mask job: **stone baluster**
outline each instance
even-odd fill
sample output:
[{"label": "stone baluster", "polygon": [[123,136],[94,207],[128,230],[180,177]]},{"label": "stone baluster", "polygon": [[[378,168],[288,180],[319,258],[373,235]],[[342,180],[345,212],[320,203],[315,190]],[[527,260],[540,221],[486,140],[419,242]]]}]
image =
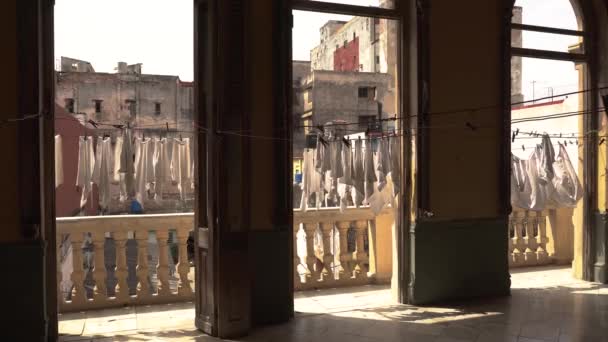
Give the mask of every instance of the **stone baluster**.
[{"label": "stone baluster", "polygon": [[355,223],[356,233],[356,250],[353,254],[353,259],[356,260],[356,265],[354,271],[355,277],[360,278],[367,277],[367,270],[365,264],[368,260],[368,255],[364,248],[364,242],[365,234],[367,234],[368,228],[368,220],[360,220]]},{"label": "stone baluster", "polygon": [[536,248],[536,237],[534,232],[534,228],[537,222],[537,212],[531,210],[527,212],[527,216],[525,222],[525,226],[526,236],[524,239],[525,245],[526,245],[524,253],[525,261],[527,265],[533,265],[537,263]]},{"label": "stone baluster", "polygon": [[156,231],[156,236],[158,245],[159,253],[159,265],[158,263],[157,273],[160,284],[160,288],[158,292],[158,295],[163,297],[170,296],[171,292],[169,280],[168,250],[168,237],[169,233],[168,229],[161,229]]},{"label": "stone baluster", "polygon": [[178,248],[179,262],[177,266],[177,270],[180,278],[180,283],[178,289],[178,294],[183,297],[191,296],[193,292],[188,275],[190,271],[190,265],[188,259],[187,246],[187,242],[191,228],[186,226],[187,227],[179,227],[177,230]]},{"label": "stone baluster", "polygon": [[84,239],[83,233],[70,234],[70,239],[72,250],[73,266],[73,270],[71,275],[71,279],[74,287],[71,298],[72,303],[79,306],[84,305],[87,301],[84,283],[85,274],[83,267],[83,259],[82,246]]},{"label": "stone baluster", "polygon": [[95,302],[105,302],[107,299],[107,289],[106,284],[107,278],[107,274],[105,266],[105,255],[104,251],[105,241],[105,232],[92,232],[92,237],[94,248],[94,272],[93,277],[95,281],[95,287],[94,298]]},{"label": "stone baluster", "polygon": [[300,227],[300,223],[294,223],[293,228],[293,261],[294,283],[294,288],[297,289],[301,285],[302,279],[300,273],[299,267],[301,262],[300,256],[298,254],[298,235]]},{"label": "stone baluster", "polygon": [[336,224],[339,232],[340,242],[339,249],[340,247],[340,271],[339,276],[340,280],[349,279],[353,277],[352,271],[350,267],[350,263],[352,259],[348,251],[348,231],[351,225],[350,221],[342,221]]},{"label": "stone baluster", "polygon": [[138,282],[137,295],[138,299],[145,299],[150,297],[151,295],[148,277],[149,273],[148,266],[148,230],[137,230],[135,233],[135,238],[137,242],[138,256],[137,266],[136,271]]},{"label": "stone baluster", "polygon": [[538,233],[536,241],[537,247],[536,252],[537,258],[539,263],[546,263],[548,260],[548,254],[546,251],[546,246],[548,242],[547,232],[546,231],[546,227],[547,211],[539,211],[537,217]]},{"label": "stone baluster", "polygon": [[334,226],[334,222],[322,222],[321,225],[322,238],[323,248],[323,263],[324,265],[321,276],[322,281],[326,282],[330,281],[335,280],[334,273],[334,256],[332,252]]},{"label": "stone baluster", "polygon": [[304,223],[303,227],[306,234],[306,262],[308,270],[307,271],[307,278],[306,283],[311,278],[313,283],[319,281],[320,274],[319,270],[317,266],[317,258],[315,254],[314,245],[314,240],[316,229],[316,224],[308,223]]},{"label": "stone baluster", "polygon": [[524,228],[525,212],[524,210],[518,210],[520,209],[514,211],[512,215],[514,222],[513,226],[514,228],[514,236],[512,239],[513,247],[513,251],[512,255],[513,259],[513,263],[516,265],[520,265],[524,263],[524,256],[522,252],[523,248],[523,238],[522,233]]},{"label": "stone baluster", "polygon": [[116,251],[116,270],[115,274],[118,282],[118,288],[116,291],[116,298],[121,302],[127,302],[129,298],[129,291],[127,279],[128,275],[128,269],[126,257],[126,246],[128,235],[128,231],[117,231],[112,234],[115,241]]},{"label": "stone baluster", "polygon": [[59,233],[56,240],[56,249],[57,265],[56,269],[57,279],[57,296],[59,308],[63,306],[65,302],[65,299],[62,288],[63,276],[61,258],[62,251],[61,247],[62,237]]}]

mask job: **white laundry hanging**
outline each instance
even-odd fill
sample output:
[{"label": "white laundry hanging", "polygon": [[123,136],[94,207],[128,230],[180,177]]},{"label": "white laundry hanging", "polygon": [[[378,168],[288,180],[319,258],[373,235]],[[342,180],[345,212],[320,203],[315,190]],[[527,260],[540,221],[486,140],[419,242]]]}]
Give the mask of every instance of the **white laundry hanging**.
[{"label": "white laundry hanging", "polygon": [[401,185],[401,174],[400,176],[401,168],[400,164],[401,157],[400,138],[396,136],[391,136],[389,142],[389,151],[391,168],[390,175],[391,180],[393,184],[393,196],[395,196],[399,193]]},{"label": "white laundry hanging", "polygon": [[80,207],[83,208],[86,204],[92,189],[92,177],[94,169],[95,159],[93,148],[93,141],[92,137],[85,137],[81,136],[79,139],[78,170],[77,174],[76,185],[81,188],[81,196]]},{"label": "white laundry hanging", "polygon": [[64,180],[63,165],[62,138],[60,135],[56,135],[55,138],[54,150],[55,160],[55,186],[56,188],[63,184]]},{"label": "white laundry hanging", "polygon": [[125,194],[124,199],[126,200],[135,197],[135,169],[133,157],[134,153],[132,134],[131,129],[126,129],[123,131],[122,142],[122,147],[120,150],[120,159],[119,170],[121,181],[125,184],[123,185]]},{"label": "white laundry hanging", "polygon": [[154,170],[153,159],[154,147],[150,138],[140,139],[142,138],[136,138],[135,143],[135,197],[143,209],[144,207],[144,200],[148,200],[148,190],[150,190],[150,185],[154,180]]},{"label": "white laundry hanging", "polygon": [[374,191],[374,184],[377,180],[377,178],[374,166],[374,158],[372,150],[371,142],[368,140],[365,147],[364,156],[364,202],[369,204],[369,198],[373,195]]},{"label": "white laundry hanging", "polygon": [[183,139],[174,139],[173,144],[171,160],[171,170],[172,180],[178,184],[178,188],[182,201],[185,200],[185,193],[189,186],[192,177],[191,172],[190,145],[190,141],[188,137]]},{"label": "white laundry hanging", "polygon": [[109,206],[111,198],[111,190],[110,186],[113,178],[112,174],[114,169],[113,164],[113,156],[111,142],[110,137],[104,138],[101,137],[97,139],[96,155],[93,176],[93,182],[97,184],[98,190],[100,209],[107,210]]},{"label": "white laundry hanging", "polygon": [[573,208],[577,206],[577,202],[583,197],[583,189],[569,157],[565,146],[559,143],[559,153],[555,160],[553,163],[553,172],[554,176],[552,182],[553,182],[554,190],[552,194],[552,200],[557,206]]},{"label": "white laundry hanging", "polygon": [[308,210],[308,201],[311,195],[315,194],[315,203],[317,207],[320,207],[321,200],[322,186],[321,187],[322,179],[321,175],[315,167],[316,151],[306,149],[303,154],[302,177],[302,182],[301,186],[302,192],[302,196],[300,206],[303,211]]},{"label": "white laundry hanging", "polygon": [[353,196],[355,204],[358,207],[363,203],[365,191],[365,176],[364,172],[363,149],[363,141],[359,139],[355,141],[355,148],[353,154],[353,188],[354,196]]},{"label": "white laundry hanging", "polygon": [[154,157],[153,161],[154,167],[154,180],[155,188],[154,186],[155,200],[160,201],[165,191],[171,183],[171,162],[170,158],[171,144],[170,140],[166,138],[154,140]]}]

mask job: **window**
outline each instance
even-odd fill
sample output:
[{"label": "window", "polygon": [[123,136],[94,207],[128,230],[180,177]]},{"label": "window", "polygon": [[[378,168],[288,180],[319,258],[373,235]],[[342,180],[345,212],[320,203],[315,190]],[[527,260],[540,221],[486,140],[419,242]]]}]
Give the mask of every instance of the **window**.
[{"label": "window", "polygon": [[358,90],[358,97],[361,99],[368,99],[372,100],[375,99],[376,95],[376,88],[374,87],[359,87]]},{"label": "window", "polygon": [[130,115],[132,116],[136,116],[136,101],[134,100],[127,100],[125,101]]},{"label": "window", "polygon": [[368,96],[368,87],[359,87],[358,90],[358,97],[361,98],[367,98]]},{"label": "window", "polygon": [[161,113],[161,103],[157,102],[155,103],[155,107],[154,114],[156,115],[160,115]]},{"label": "window", "polygon": [[359,130],[364,131],[368,130],[369,129],[374,129],[374,128],[377,123],[376,116],[374,115],[362,115],[358,117],[358,122]]},{"label": "window", "polygon": [[348,42],[347,40],[344,40],[343,45],[345,48],[347,46]]},{"label": "window", "polygon": [[302,123],[303,123],[304,131],[305,134],[309,134],[312,132],[312,128],[313,124],[312,119],[304,119]]},{"label": "window", "polygon": [[74,113],[75,111],[75,100],[72,98],[66,98],[65,101],[65,110],[69,113]]},{"label": "window", "polygon": [[103,100],[93,100],[95,108],[95,113],[101,113],[102,111],[102,104]]},{"label": "window", "polygon": [[312,92],[309,88],[308,90],[306,90],[304,94],[306,99],[306,103],[312,103]]},{"label": "window", "polygon": [[353,40],[357,39],[356,38],[356,32],[353,32]]}]

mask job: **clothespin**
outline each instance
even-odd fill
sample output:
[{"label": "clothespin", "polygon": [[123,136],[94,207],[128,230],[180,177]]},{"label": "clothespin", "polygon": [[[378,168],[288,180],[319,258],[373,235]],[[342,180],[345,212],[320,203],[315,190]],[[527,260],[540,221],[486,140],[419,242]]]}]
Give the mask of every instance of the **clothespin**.
[{"label": "clothespin", "polygon": [[518,135],[520,130],[519,129],[518,127],[515,132],[515,136],[517,136]]},{"label": "clothespin", "polygon": [[342,138],[342,139],[345,145],[349,147],[351,146],[350,143],[349,139],[345,137]]},{"label": "clothespin", "polygon": [[607,140],[604,138],[602,138],[599,143],[599,147],[600,146]]},{"label": "clothespin", "polygon": [[361,136],[360,137],[359,135],[358,140],[361,141]]},{"label": "clothespin", "polygon": [[512,135],[512,140],[511,138],[512,142],[512,144],[515,140],[516,135],[514,132]]},{"label": "clothespin", "polygon": [[98,128],[98,124],[94,121],[91,119],[89,119],[88,122],[89,123],[95,127],[96,128]]},{"label": "clothespin", "polygon": [[522,145],[522,150],[525,151],[525,147],[526,146]]},{"label": "clothespin", "polygon": [[180,138],[180,142],[184,141],[183,140],[181,132],[179,136]]},{"label": "clothespin", "polygon": [[562,133],[560,133],[559,136],[559,138],[562,138]]},{"label": "clothespin", "polygon": [[466,122],[465,125],[470,129],[473,131],[475,131],[477,129],[474,125],[469,122]]}]

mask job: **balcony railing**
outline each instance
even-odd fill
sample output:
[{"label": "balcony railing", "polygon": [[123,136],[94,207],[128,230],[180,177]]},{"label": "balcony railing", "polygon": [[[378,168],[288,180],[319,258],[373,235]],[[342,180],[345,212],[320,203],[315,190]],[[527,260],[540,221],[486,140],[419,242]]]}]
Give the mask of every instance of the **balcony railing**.
[{"label": "balcony railing", "polygon": [[536,211],[514,208],[509,221],[509,265],[512,267],[541,265],[549,264],[553,262],[547,251],[547,244],[549,240],[547,233],[547,221],[548,211]]},{"label": "balcony railing", "polygon": [[[113,307],[189,301],[194,299],[194,271],[190,261],[192,257],[188,249],[188,237],[194,226],[194,215],[190,214],[167,214],[57,218],[58,246],[59,311],[64,312]],[[348,208],[344,212],[331,208],[304,212],[294,210],[294,286],[296,290],[304,290],[359,285],[371,283],[389,283],[392,273],[394,212],[389,207],[376,216],[367,208]],[[572,252],[564,247],[572,244],[572,209],[555,209],[540,212],[514,209],[509,222],[509,262],[511,267],[541,265],[557,262],[568,262],[572,260]],[[71,247],[71,253],[66,253],[66,247]],[[555,239],[562,241],[556,245]]]},{"label": "balcony railing", "polygon": [[[136,304],[157,304],[193,300],[192,272],[188,258],[187,243],[189,233],[193,228],[193,214],[160,214],[158,215],[75,217],[57,219],[58,249],[58,294],[59,310],[63,312],[113,307]],[[71,247],[70,254],[65,253],[67,247]],[[62,242],[68,246],[61,246]]]}]

